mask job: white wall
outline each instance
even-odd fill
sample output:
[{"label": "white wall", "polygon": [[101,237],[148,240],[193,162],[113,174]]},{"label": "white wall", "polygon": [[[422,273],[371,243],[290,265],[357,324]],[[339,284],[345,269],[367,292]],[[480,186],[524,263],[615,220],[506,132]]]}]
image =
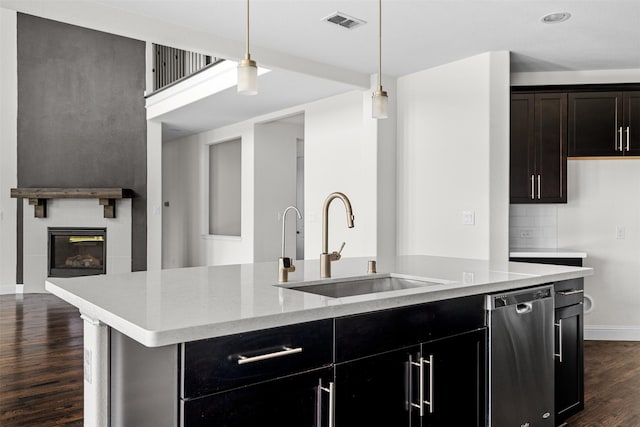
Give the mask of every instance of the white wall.
[{"label": "white wall", "polygon": [[[164,144],[164,182],[173,181],[173,186],[164,185],[163,199],[170,202],[170,207],[165,208],[164,267],[252,262],[256,259],[276,260],[279,255],[281,223],[278,219],[278,213],[291,204],[295,204],[295,140],[297,132],[276,123],[265,123],[304,112],[305,186],[305,258],[311,259],[318,258],[321,251],[321,223],[323,202],[331,192],[342,191],[350,198],[356,219],[354,229],[347,229],[345,210],[340,201],[331,204],[329,224],[330,250],[337,250],[344,240],[347,244],[343,252],[344,256],[371,256],[376,254],[378,225],[377,165],[381,162],[393,162],[393,158],[378,161],[378,144],[375,120],[371,119],[369,91],[354,91],[321,100]],[[243,137],[242,154],[242,237],[238,239],[219,239],[212,236],[201,236],[206,228],[206,208],[202,201],[207,201],[206,179],[208,171],[204,156],[206,145],[239,137]],[[277,141],[274,135],[285,135],[288,131],[293,138],[291,171],[286,172],[291,185],[291,200],[280,200],[275,197],[278,177],[268,177],[275,167],[281,168],[276,151],[269,153],[269,146]],[[180,175],[183,170],[193,169],[196,164],[200,177],[195,179],[192,173]],[[195,214],[199,217],[198,232],[186,224],[193,223]],[[391,183],[384,183],[395,189],[394,177],[388,177]],[[185,187],[194,195],[184,198]],[[293,239],[287,246],[293,251],[295,245]],[[184,234],[188,234],[187,243],[183,242]]]},{"label": "white wall", "polygon": [[[558,206],[558,246],[575,248],[588,253],[585,265],[595,268],[594,276],[586,278],[585,290],[594,300],[594,310],[584,319],[588,329],[620,329],[635,328],[635,339],[640,341],[640,160],[570,160],[568,166],[568,204]],[[616,239],[617,226],[625,227],[625,239]]]},{"label": "white wall", "polygon": [[[163,236],[163,268],[169,268],[204,265],[216,265],[253,262],[253,248],[254,226],[253,222],[254,200],[254,137],[253,124],[241,123],[164,143],[163,166],[164,175],[163,180],[163,200],[170,203],[164,210],[163,230],[169,233]],[[241,237],[215,236],[209,235],[208,197],[209,193],[209,145],[231,140],[241,138]]]},{"label": "white wall", "polygon": [[[297,146],[297,140],[304,137],[304,126],[285,123],[276,122],[255,125],[255,172],[254,258],[254,262],[269,261],[276,261],[281,254],[282,213],[290,205],[296,206]],[[289,212],[287,221],[286,244],[286,256],[295,258],[296,241],[295,236],[296,212]]]},{"label": "white wall", "polygon": [[162,124],[152,120],[147,120],[147,271],[160,270],[162,267],[162,186]]},{"label": "white wall", "polygon": [[207,200],[200,197],[202,191],[201,172],[199,167],[201,148],[197,142],[188,138],[162,143],[162,190],[163,196],[162,229],[162,268],[190,267],[204,265],[204,241],[199,238],[202,233],[200,214]]},{"label": "white wall", "polygon": [[[398,155],[398,254],[422,254],[485,259],[506,260],[508,256],[508,183],[508,167],[509,56],[508,51],[484,54],[398,78],[398,126],[397,133]],[[472,211],[475,215],[475,225],[462,225],[462,211]]]},{"label": "white wall", "polygon": [[[557,247],[573,249],[586,252],[585,266],[594,267],[594,275],[585,279],[585,292],[593,298],[593,311],[585,316],[585,338],[590,339],[621,339],[640,340],[640,159],[615,159],[607,160],[568,160],[568,203],[549,205],[544,211],[544,225],[533,229],[545,235],[534,237]],[[512,75],[512,81],[524,85],[567,84],[574,83],[617,83],[640,82],[640,70],[604,70],[588,72],[536,73],[521,73]],[[540,214],[539,208],[516,205],[520,217]],[[616,226],[625,226],[625,239],[616,239]],[[554,234],[553,226],[554,220],[557,227]],[[516,241],[524,239],[511,238]]]},{"label": "white wall", "polygon": [[16,249],[17,207],[16,199],[10,199],[10,188],[17,187],[17,23],[16,12],[0,8],[0,71],[0,291],[15,292],[17,253]]},{"label": "white wall", "polygon": [[322,248],[322,209],[324,201],[329,194],[338,191],[344,193],[350,200],[355,218],[355,227],[348,230],[345,207],[340,200],[333,200],[329,210],[329,252],[339,249],[342,242],[347,242],[342,254],[346,257],[363,256],[374,256],[377,252],[377,227],[378,221],[377,190],[377,121],[371,118],[370,91],[353,91],[309,104],[305,109],[305,259],[318,259]]}]

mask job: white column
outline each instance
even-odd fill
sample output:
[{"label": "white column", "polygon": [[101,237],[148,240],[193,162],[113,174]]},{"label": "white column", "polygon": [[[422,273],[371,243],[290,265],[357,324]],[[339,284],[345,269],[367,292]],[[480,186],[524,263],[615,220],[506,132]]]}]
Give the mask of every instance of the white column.
[{"label": "white column", "polygon": [[162,123],[151,120],[147,120],[147,271],[161,270],[162,266]]},{"label": "white column", "polygon": [[82,313],[81,317],[84,321],[84,427],[107,427],[109,423],[109,343],[108,336],[109,330],[106,325]]},{"label": "white column", "polygon": [[10,188],[17,187],[17,16],[15,11],[0,8],[0,54],[2,58],[0,62],[0,116],[0,179],[0,242],[0,291],[12,293],[17,290],[16,281],[16,271],[17,255],[16,251],[17,225],[17,200],[10,198]]}]

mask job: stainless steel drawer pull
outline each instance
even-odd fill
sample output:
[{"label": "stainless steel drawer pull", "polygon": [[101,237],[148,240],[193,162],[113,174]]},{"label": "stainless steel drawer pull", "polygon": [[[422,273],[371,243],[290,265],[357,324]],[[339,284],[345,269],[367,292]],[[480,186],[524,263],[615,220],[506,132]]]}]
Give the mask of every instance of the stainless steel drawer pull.
[{"label": "stainless steel drawer pull", "polygon": [[621,126],[619,129],[619,151],[623,151],[623,129]]},{"label": "stainless steel drawer pull", "polygon": [[630,151],[630,128],[628,125],[626,128],[626,150],[627,152]]},{"label": "stainless steel drawer pull", "polygon": [[430,414],[434,412],[434,390],[433,392],[434,386],[433,376],[434,370],[434,364],[433,355],[430,355],[428,361],[423,362],[429,364],[429,400],[424,400],[424,403],[429,406],[429,412]]},{"label": "stainless steel drawer pull", "polygon": [[[409,397],[410,407],[414,407],[419,409],[421,418],[424,414],[423,399],[424,388],[423,370],[423,360],[421,357],[418,362],[413,362],[410,354],[409,356],[409,366],[410,364],[409,373]],[[418,404],[412,402],[412,391],[413,379],[411,367],[416,366],[419,368],[419,397],[420,403]]]},{"label": "stainless steel drawer pull", "polygon": [[333,427],[334,425],[335,412],[334,401],[334,383],[329,381],[329,387],[323,387],[322,383],[322,379],[319,379],[319,384],[317,388],[317,394],[316,417],[316,426],[321,427],[322,425],[322,392],[329,392],[329,414],[328,427]]},{"label": "stainless steel drawer pull", "polygon": [[537,179],[538,190],[537,193],[537,198],[540,199],[541,197],[541,175],[538,174]]},{"label": "stainless steel drawer pull", "polygon": [[556,291],[556,294],[559,294],[565,296],[573,295],[577,294],[584,293],[584,290],[580,289],[571,289],[573,290]]},{"label": "stainless steel drawer pull", "polygon": [[260,361],[275,358],[281,357],[293,354],[300,353],[303,351],[302,347],[292,348],[287,347],[283,347],[283,350],[258,356],[248,357],[241,355],[238,356],[238,365],[241,365]]},{"label": "stainless steel drawer pull", "polygon": [[534,195],[535,181],[534,175],[531,175],[531,197],[532,201],[534,199]]},{"label": "stainless steel drawer pull", "polygon": [[558,347],[559,351],[558,353],[554,353],[554,356],[559,358],[559,362],[561,363],[563,362],[562,335],[562,319],[559,319],[558,323],[555,323],[555,326],[558,327],[559,331],[558,336]]}]

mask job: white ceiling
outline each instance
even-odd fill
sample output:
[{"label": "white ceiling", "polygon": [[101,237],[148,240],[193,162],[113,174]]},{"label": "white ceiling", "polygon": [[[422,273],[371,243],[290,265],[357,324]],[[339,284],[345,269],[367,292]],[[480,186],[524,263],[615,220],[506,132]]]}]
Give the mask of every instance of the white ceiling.
[{"label": "white ceiling", "polygon": [[[588,70],[640,68],[640,0],[488,0],[383,0],[383,74],[400,76],[488,51],[507,50],[513,52],[513,71]],[[376,73],[377,13],[377,0],[251,0],[251,41],[255,49],[264,48],[368,74]],[[97,0],[100,3],[205,32],[225,39],[243,41],[245,28],[244,22],[245,2],[241,0]],[[336,10],[367,21],[366,25],[350,30],[320,21]],[[542,24],[539,19],[548,12],[568,11],[573,16],[563,24]]]},{"label": "white ceiling", "polygon": [[[640,0],[383,0],[382,44],[383,54],[383,74],[397,77],[489,51],[511,50],[511,71],[640,70]],[[369,76],[377,72],[377,0],[251,0],[251,50],[253,59],[274,71],[259,77],[259,96],[246,98],[229,89],[162,117],[166,140],[218,127],[329,96],[352,89],[368,87]],[[81,25],[109,31],[115,27],[120,35],[142,39],[194,50],[185,40],[207,39],[201,51],[208,54],[217,49],[219,55],[236,61],[244,54],[245,20],[245,0],[63,0],[35,2],[31,0],[0,0],[1,6]],[[321,20],[336,10],[366,21],[365,25],[349,30]],[[557,24],[542,24],[540,18],[546,14],[561,11],[572,13],[569,21]],[[153,28],[155,22],[156,33],[145,33],[145,28]],[[194,36],[189,39],[181,38],[182,33]]]}]

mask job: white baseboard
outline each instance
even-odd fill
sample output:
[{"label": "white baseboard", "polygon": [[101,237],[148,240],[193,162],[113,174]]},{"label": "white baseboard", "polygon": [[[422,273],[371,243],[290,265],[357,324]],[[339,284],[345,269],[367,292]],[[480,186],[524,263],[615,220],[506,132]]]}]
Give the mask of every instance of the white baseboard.
[{"label": "white baseboard", "polygon": [[22,294],[23,292],[24,285],[0,285],[0,295],[13,294]]},{"label": "white baseboard", "polygon": [[584,339],[589,340],[625,341],[640,341],[640,326],[610,325],[584,325]]}]

